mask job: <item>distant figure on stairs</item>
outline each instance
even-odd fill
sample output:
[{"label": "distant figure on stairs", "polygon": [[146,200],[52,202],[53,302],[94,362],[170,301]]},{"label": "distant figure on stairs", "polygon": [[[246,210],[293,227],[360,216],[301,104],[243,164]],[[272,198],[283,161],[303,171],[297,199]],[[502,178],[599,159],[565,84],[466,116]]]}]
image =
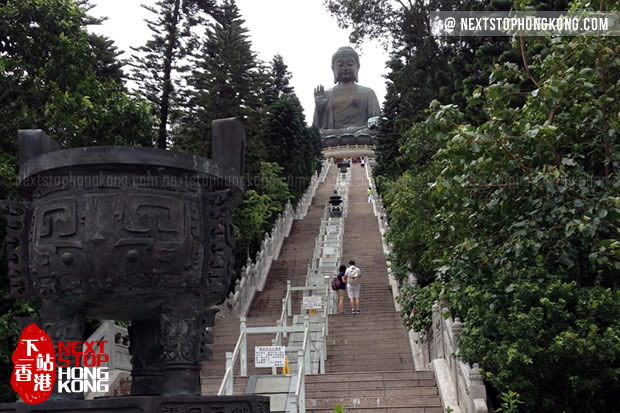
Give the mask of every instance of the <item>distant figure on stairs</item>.
[{"label": "distant figure on stairs", "polygon": [[373,191],[371,187],[368,187],[368,192],[367,190],[368,196],[368,203],[372,203],[374,199],[373,196]]},{"label": "distant figure on stairs", "polygon": [[352,259],[349,263],[350,267],[346,269],[345,274],[347,281],[347,291],[350,301],[352,309],[352,314],[360,313],[360,305],[361,275],[361,270],[355,266],[355,263]]},{"label": "distant figure on stairs", "polygon": [[345,276],[345,272],[347,268],[345,265],[340,265],[339,270],[338,279],[340,282],[339,288],[337,289],[338,299],[338,313],[340,314],[344,313],[344,301],[346,293],[346,289],[347,277]]}]

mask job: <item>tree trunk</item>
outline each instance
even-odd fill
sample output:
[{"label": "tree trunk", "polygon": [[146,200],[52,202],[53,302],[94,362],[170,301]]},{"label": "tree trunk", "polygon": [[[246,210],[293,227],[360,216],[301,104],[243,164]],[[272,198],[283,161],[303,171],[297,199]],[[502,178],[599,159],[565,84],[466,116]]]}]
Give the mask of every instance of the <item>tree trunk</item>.
[{"label": "tree trunk", "polygon": [[172,20],[169,27],[165,56],[164,57],[164,73],[160,112],[160,124],[158,136],[158,148],[166,149],[167,145],[167,123],[168,119],[170,95],[172,91],[172,83],[171,79],[172,63],[173,56],[177,41],[177,28],[179,21],[180,0],[175,0]]}]

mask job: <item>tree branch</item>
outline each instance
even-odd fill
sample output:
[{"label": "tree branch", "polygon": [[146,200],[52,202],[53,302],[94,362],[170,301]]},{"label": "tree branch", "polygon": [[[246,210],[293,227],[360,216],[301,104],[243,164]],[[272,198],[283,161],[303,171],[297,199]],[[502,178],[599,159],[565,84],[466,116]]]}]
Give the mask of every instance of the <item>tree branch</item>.
[{"label": "tree branch", "polygon": [[[550,142],[551,149],[554,156],[554,160],[555,160],[557,166],[560,167],[561,165],[561,159],[553,142]],[[552,110],[550,116],[548,120],[549,125],[552,125],[555,117],[555,110]]]},{"label": "tree branch", "polygon": [[[603,129],[604,138],[605,160],[606,158],[605,167],[605,180],[606,184],[609,184],[609,180],[611,159],[611,149],[610,147],[608,130],[609,124],[605,121]],[[600,54],[600,36],[599,29],[597,29],[597,47],[596,45],[597,52],[597,60],[601,68],[601,75],[602,91],[603,95],[607,94],[607,81],[606,79],[607,69],[606,65],[603,65],[602,60]],[[605,104],[601,105],[601,110],[603,115],[603,119],[607,120],[606,119],[606,108]],[[599,11],[599,15],[602,10],[603,6],[603,0],[600,0]]]},{"label": "tree branch", "polygon": [[531,74],[528,67],[526,54],[523,36],[522,34],[519,35],[520,39],[520,45],[522,57],[523,62],[525,70],[528,76],[537,88],[539,88],[539,87],[536,81]]},{"label": "tree branch", "polygon": [[533,171],[524,165],[521,160],[519,154],[514,154],[498,139],[492,136],[492,139],[515,161],[518,167],[525,171],[529,173],[532,173]]}]

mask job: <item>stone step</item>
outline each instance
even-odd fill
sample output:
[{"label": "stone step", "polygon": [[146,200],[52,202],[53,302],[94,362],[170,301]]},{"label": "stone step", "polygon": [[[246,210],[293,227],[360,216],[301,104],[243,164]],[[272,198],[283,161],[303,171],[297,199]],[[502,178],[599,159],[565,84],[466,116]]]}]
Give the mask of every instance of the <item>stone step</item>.
[{"label": "stone step", "polygon": [[421,387],[423,386],[413,387],[396,387],[388,388],[382,384],[372,388],[361,389],[361,388],[350,389],[335,382],[334,387],[311,391],[306,387],[306,398],[310,399],[317,398],[354,398],[362,396],[365,397],[387,397],[400,396],[411,397],[422,396],[435,397],[439,394],[437,387],[431,386]]},{"label": "stone step", "polygon": [[391,336],[387,339],[382,338],[381,341],[377,341],[377,338],[366,336],[351,335],[336,337],[329,335],[326,340],[328,346],[338,346],[347,345],[359,347],[363,345],[373,348],[388,348],[404,346],[408,346],[409,342],[406,336]]},{"label": "stone step", "polygon": [[[349,408],[344,411],[346,413],[350,412],[361,413],[444,413],[445,411],[440,407],[395,407],[394,406],[387,408],[382,407],[368,408],[358,408],[360,407]],[[306,408],[306,412],[313,413],[333,413],[335,408],[327,408],[327,409],[311,407],[307,405]]]},{"label": "stone step", "polygon": [[412,359],[411,352],[407,349],[401,350],[397,348],[392,351],[382,351],[382,349],[371,349],[373,350],[364,349],[361,351],[357,351],[345,348],[340,348],[342,349],[328,347],[328,354],[327,363],[329,364],[343,362],[360,365],[365,365],[368,360],[377,360],[383,362],[389,362],[396,360],[410,363]]},{"label": "stone step", "polygon": [[[433,371],[414,371],[407,331],[394,307],[377,221],[370,204],[366,202],[367,182],[364,169],[355,164],[352,169],[352,183],[349,187],[349,212],[344,221],[344,238],[341,262],[345,264],[353,258],[362,270],[361,314],[350,314],[350,301],[345,297],[345,314],[329,315],[329,335],[326,340],[328,355],[326,363],[327,375],[306,375],[306,411],[316,413],[332,413],[339,403],[347,411],[381,413],[443,413]],[[336,173],[333,167],[326,182],[320,185],[305,218],[294,222],[290,235],[283,246],[279,260],[273,262],[264,290],[256,295],[248,316],[248,326],[257,326],[257,317],[267,322],[262,325],[274,325],[281,312],[281,300],[286,292],[286,281],[291,280],[293,286],[304,285],[307,267],[312,261],[316,238],[319,233],[324,206],[333,191]],[[232,350],[239,335],[239,320],[233,320],[216,326],[213,330],[216,344],[212,346],[217,361],[205,363],[202,376],[203,391],[218,388],[224,373],[225,353]],[[269,369],[255,370],[252,346],[263,338],[248,336],[248,374],[269,374]],[[303,293],[293,293],[293,312],[298,313]],[[235,391],[241,391],[244,386],[243,378],[235,378]],[[333,275],[338,270],[334,264]]]},{"label": "stone step", "polygon": [[[310,375],[306,377],[306,384],[327,383],[357,383],[377,381],[399,381],[403,383],[418,385],[419,380],[434,380],[434,372],[429,370],[421,370],[417,371],[413,370],[405,372],[394,372],[385,370],[374,372],[354,372],[328,373],[320,375]],[[423,383],[427,386],[427,381]]]},{"label": "stone step", "polygon": [[363,408],[380,408],[389,409],[390,412],[397,408],[425,408],[432,407],[441,409],[441,404],[439,396],[386,396],[384,397],[377,397],[331,398],[310,399],[306,398],[306,405],[307,409],[333,409],[338,405],[342,405],[344,409]]},{"label": "stone step", "polygon": [[[201,377],[201,395],[217,395],[223,376],[219,377]],[[238,376],[234,378],[233,387],[233,394],[245,394],[246,389],[248,381],[248,377],[238,377]]]}]

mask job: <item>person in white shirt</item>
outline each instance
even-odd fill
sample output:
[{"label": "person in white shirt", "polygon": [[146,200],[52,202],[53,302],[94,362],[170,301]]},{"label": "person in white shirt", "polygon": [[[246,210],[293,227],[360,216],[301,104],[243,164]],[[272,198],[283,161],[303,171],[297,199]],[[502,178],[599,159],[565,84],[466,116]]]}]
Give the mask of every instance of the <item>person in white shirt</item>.
[{"label": "person in white shirt", "polygon": [[360,305],[361,275],[361,270],[355,266],[355,263],[352,259],[349,263],[349,266],[345,272],[345,275],[347,279],[347,293],[350,300],[352,310],[352,314],[360,313]]}]

